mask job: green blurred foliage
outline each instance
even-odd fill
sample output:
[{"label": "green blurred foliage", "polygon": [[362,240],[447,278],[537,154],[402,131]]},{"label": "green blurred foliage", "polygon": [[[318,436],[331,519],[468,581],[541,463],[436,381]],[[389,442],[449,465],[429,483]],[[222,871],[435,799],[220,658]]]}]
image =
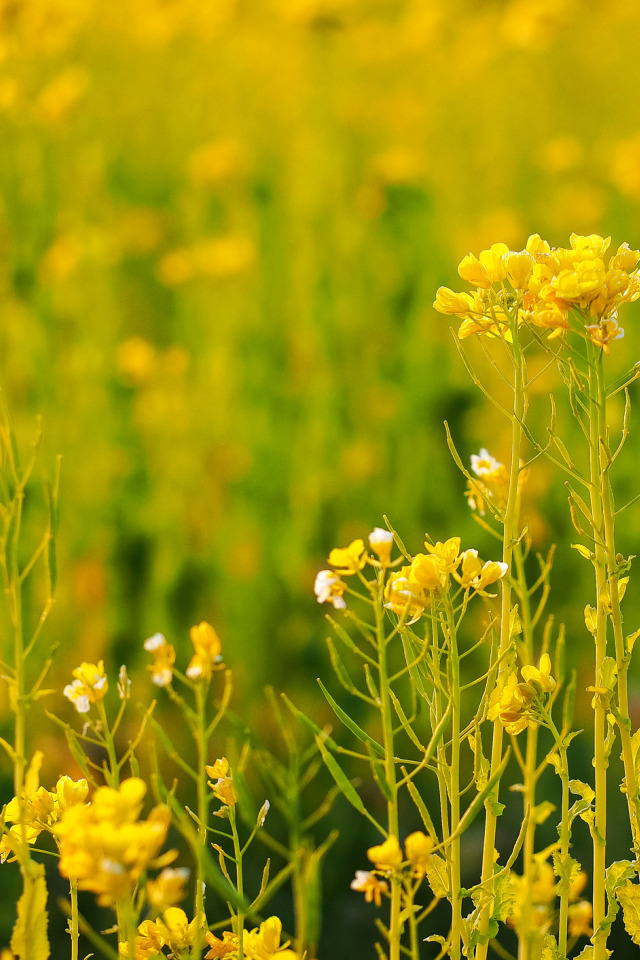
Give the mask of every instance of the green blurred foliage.
[{"label": "green blurred foliage", "polygon": [[[62,645],[52,679],[60,689],[78,661],[104,659],[113,674],[125,660],[143,688],[143,638],[160,629],[187,657],[188,627],[204,617],[215,624],[256,724],[265,723],[260,691],[266,682],[285,688],[323,722],[329,715],[313,691],[315,675],[327,672],[323,619],[311,586],[331,547],[365,534],[387,514],[413,551],[427,529],[435,540],[458,534],[489,557],[494,543],[473,524],[462,495],[464,484],[447,450],[442,422],[447,418],[464,460],[485,445],[500,459],[507,450],[506,426],[472,386],[455,351],[446,320],[430,308],[438,284],[462,287],[454,272],[462,255],[500,240],[519,250],[532,231],[563,245],[571,232],[597,232],[640,245],[640,130],[634,93],[640,86],[640,12],[634,0],[207,0],[0,0],[0,377],[21,436],[28,440],[36,412],[44,415],[47,456],[63,453],[60,590],[49,634]],[[590,569],[573,551],[562,479],[539,461],[531,469],[529,509],[535,551],[558,539],[556,615],[566,620],[570,652],[585,647],[582,607],[590,600]],[[638,342],[630,307],[624,341],[613,345],[611,367],[619,377],[636,361]],[[620,498],[635,494],[638,440],[633,440],[619,465]],[[533,416],[543,438],[549,393],[558,386],[551,370],[540,377]],[[621,530],[621,550],[632,552],[639,533],[638,512],[630,511]],[[66,766],[64,747],[43,727],[53,776]],[[629,629],[637,626],[638,600],[627,597]],[[573,422],[558,402],[569,445]],[[495,375],[479,353],[475,359],[487,380]]]}]

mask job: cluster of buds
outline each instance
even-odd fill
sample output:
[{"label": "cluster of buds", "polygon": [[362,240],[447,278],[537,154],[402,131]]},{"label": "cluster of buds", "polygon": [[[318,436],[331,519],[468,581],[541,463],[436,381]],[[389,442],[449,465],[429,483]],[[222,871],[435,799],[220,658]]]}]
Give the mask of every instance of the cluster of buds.
[{"label": "cluster of buds", "polygon": [[39,783],[39,775],[44,755],[38,750],[33,757],[25,778],[25,789],[22,798],[13,797],[7,804],[4,810],[4,822],[13,824],[0,839],[0,861],[4,862],[10,856],[15,856],[23,840],[32,845],[43,830],[50,832],[59,819],[71,808],[85,803],[89,789],[87,781],[83,779],[76,781],[67,776],[61,776],[58,780],[54,791],[49,791]]},{"label": "cluster of buds", "polygon": [[388,884],[384,877],[404,875],[421,881],[427,873],[427,867],[434,844],[432,839],[419,830],[406,836],[403,853],[397,836],[391,835],[381,844],[368,849],[367,856],[374,866],[374,870],[370,871],[359,870],[351,884],[351,889],[364,893],[366,902],[373,902],[380,907],[382,895],[388,893]]},{"label": "cluster of buds", "polygon": [[96,892],[100,905],[110,905],[130,895],[135,886],[149,866],[159,866],[173,859],[173,851],[156,862],[158,853],[165,840],[170,823],[170,814],[167,806],[157,805],[145,820],[138,820],[147,787],[141,779],[133,777],[123,781],[118,790],[108,787],[101,787],[96,790],[90,804],[71,806],[53,829],[60,848],[60,872],[65,876],[78,882],[78,888]]},{"label": "cluster of buds", "polygon": [[472,253],[463,258],[458,268],[459,276],[477,288],[473,293],[456,293],[445,286],[438,289],[434,308],[444,314],[459,316],[463,321],[459,331],[460,338],[482,333],[511,341],[514,323],[526,322],[548,330],[550,339],[561,336],[570,326],[569,317],[570,311],[577,311],[582,320],[581,333],[608,354],[610,343],[623,336],[623,330],[618,326],[617,313],[620,305],[640,298],[640,251],[630,249],[627,243],[620,245],[615,254],[604,260],[611,240],[597,235],[583,236],[571,234],[569,248],[553,248],[537,235],[530,236],[524,250],[512,253],[505,244],[497,243],[475,257]]},{"label": "cluster of buds", "polygon": [[[224,669],[221,640],[212,626],[206,620],[190,628],[190,637],[194,652],[185,672],[187,677],[192,680],[210,680],[213,671]],[[144,649],[153,655],[153,663],[148,666],[154,684],[160,687],[169,686],[173,680],[176,651],[163,634],[158,632],[144,640]]]},{"label": "cluster of buds", "polygon": [[517,735],[528,727],[535,729],[539,724],[546,695],[554,691],[557,683],[551,675],[551,662],[548,654],[544,653],[540,659],[539,666],[526,665],[520,670],[524,682],[518,682],[516,672],[501,674],[490,698],[488,714],[488,719],[492,721],[499,720],[509,734]]}]

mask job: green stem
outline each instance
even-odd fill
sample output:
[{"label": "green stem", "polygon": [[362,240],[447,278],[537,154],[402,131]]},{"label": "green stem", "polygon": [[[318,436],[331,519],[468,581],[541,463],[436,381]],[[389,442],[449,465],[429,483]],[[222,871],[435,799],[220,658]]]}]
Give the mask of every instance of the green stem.
[{"label": "green stem", "polygon": [[[606,584],[606,560],[604,542],[603,504],[600,489],[600,441],[603,434],[603,354],[601,350],[589,348],[590,458],[590,503],[593,522],[597,614],[596,618],[595,687],[599,687],[603,662],[607,653],[607,612],[602,600],[603,590]],[[604,699],[596,693],[593,698],[594,724],[595,811],[593,853],[593,894],[594,960],[605,960],[607,933],[606,929],[598,930],[605,917],[606,828],[607,822],[606,794],[607,788],[606,778],[607,764],[605,743],[607,707]]]},{"label": "green stem", "polygon": [[[513,409],[511,421],[511,452],[509,488],[503,522],[503,562],[507,564],[508,573],[501,581],[501,607],[499,655],[502,659],[501,673],[505,668],[506,654],[511,642],[510,630],[512,597],[511,572],[514,546],[519,536],[519,483],[521,452],[523,440],[523,426],[527,405],[525,386],[525,366],[519,343],[516,318],[512,326],[513,340],[512,344],[514,365],[513,396]],[[499,785],[485,803],[486,810],[481,882],[484,889],[488,891],[487,902],[481,913],[479,921],[479,931],[485,943],[478,943],[474,960],[486,960],[488,949],[488,932],[492,913],[493,893],[494,852],[497,818],[492,804],[497,800]],[[491,755],[490,776],[497,774],[503,757],[503,728],[500,722],[494,723]]]},{"label": "green stem", "polygon": [[451,941],[449,956],[454,960],[459,960],[461,953],[462,915],[460,871],[460,837],[456,835],[460,820],[460,669],[454,615],[449,601],[447,599],[447,614],[449,649],[449,691],[452,705],[451,744],[451,757],[449,771],[449,795],[451,832],[454,837],[448,849],[448,855],[450,871],[450,888],[452,912]]},{"label": "green stem", "polygon": [[71,955],[71,960],[78,960],[79,952],[79,922],[78,903],[77,880],[70,879],[70,904],[71,908],[70,919]]},{"label": "green stem", "polygon": [[[207,738],[206,697],[208,686],[199,681],[195,688],[196,710],[197,716],[195,727],[197,754],[197,780],[198,848],[195,852],[196,858],[195,905],[195,916],[198,920],[197,931],[206,928],[205,889],[204,865],[200,851],[207,843],[207,827],[209,802],[208,778],[206,768],[208,743]],[[201,939],[199,931],[194,948],[194,960],[200,959],[202,947]],[[232,827],[235,845],[237,833],[235,826],[235,810],[230,808],[233,814]]]},{"label": "green stem", "polygon": [[[233,805],[230,809],[229,815],[233,838],[234,854],[236,866],[236,886],[240,901],[244,899],[243,870],[243,854],[240,845],[236,821],[235,808]],[[238,943],[238,960],[244,960],[243,944],[244,915],[239,906],[236,916]]]},{"label": "green stem", "polygon": [[523,846],[523,870],[524,894],[521,912],[521,928],[518,932],[518,960],[530,960],[532,943],[536,930],[532,927],[531,918],[531,908],[533,901],[533,887],[535,880],[535,863],[534,859],[535,845],[535,817],[531,814],[535,806],[537,779],[537,751],[538,729],[530,727],[527,730],[527,742],[525,758],[524,789],[523,797],[524,803],[524,809],[530,813]]},{"label": "green stem", "polygon": [[[383,605],[384,583],[384,571],[378,572],[375,608],[376,642],[378,655],[378,665],[380,696],[379,708],[381,713],[384,753],[385,780],[389,793],[387,804],[387,827],[389,835],[399,838],[399,822],[393,727],[392,703],[389,693],[389,684],[386,647],[387,643],[384,627],[384,609]],[[401,926],[400,920],[401,906],[401,888],[399,879],[391,876],[391,903],[389,937],[390,960],[400,960],[400,948]]]}]

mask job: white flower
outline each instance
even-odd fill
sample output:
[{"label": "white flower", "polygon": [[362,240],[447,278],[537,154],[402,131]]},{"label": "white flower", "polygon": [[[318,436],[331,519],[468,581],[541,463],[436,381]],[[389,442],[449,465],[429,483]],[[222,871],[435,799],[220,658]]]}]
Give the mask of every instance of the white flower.
[{"label": "white flower", "polygon": [[335,609],[345,609],[346,605],[342,593],[344,589],[344,585],[338,574],[329,570],[321,570],[316,577],[314,586],[314,590],[318,603],[330,602]]}]

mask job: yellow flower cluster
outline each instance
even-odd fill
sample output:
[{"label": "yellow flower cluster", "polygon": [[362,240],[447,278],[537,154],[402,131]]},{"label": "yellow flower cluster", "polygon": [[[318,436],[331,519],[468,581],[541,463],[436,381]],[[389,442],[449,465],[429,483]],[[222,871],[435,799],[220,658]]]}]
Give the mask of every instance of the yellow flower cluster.
[{"label": "yellow flower cluster", "polygon": [[[545,934],[549,932],[557,915],[555,904],[558,893],[557,878],[551,865],[547,860],[548,850],[534,856],[534,871],[532,884],[513,872],[509,875],[514,898],[513,914],[508,919],[508,924],[526,939],[534,938],[536,943],[542,944]],[[585,871],[580,871],[569,885],[568,931],[571,937],[592,936],[592,905],[587,901],[579,898],[588,880]],[[525,929],[525,918],[529,928]]]},{"label": "yellow flower cluster", "polygon": [[617,309],[622,304],[640,297],[640,251],[630,249],[628,243],[622,243],[614,254],[604,259],[611,241],[597,235],[583,236],[571,234],[569,248],[553,248],[537,235],[530,236],[524,250],[513,253],[504,243],[495,243],[477,257],[470,253],[461,262],[458,269],[460,276],[476,288],[473,293],[457,293],[446,287],[438,288],[434,307],[442,314],[461,316],[460,338],[482,333],[512,341],[513,325],[526,322],[549,330],[549,338],[557,337],[570,327],[569,312],[577,311],[583,322],[581,333],[608,354],[611,342],[623,336],[623,331],[617,324]]},{"label": "yellow flower cluster", "polygon": [[347,585],[341,578],[359,573],[368,563],[379,568],[390,566],[393,541],[393,532],[380,528],[374,528],[368,539],[371,550],[376,558],[369,556],[363,538],[355,539],[346,548],[335,548],[331,550],[328,561],[334,570],[323,569],[317,574],[314,586],[314,590],[318,603],[330,602],[335,609],[345,609],[346,605],[343,595]]},{"label": "yellow flower cluster", "polygon": [[194,650],[194,654],[186,670],[186,675],[191,679],[210,679],[213,670],[223,669],[221,641],[213,627],[207,621],[203,621],[198,625],[190,628],[190,637]]},{"label": "yellow flower cluster", "polygon": [[216,760],[214,764],[204,766],[207,774],[214,782],[208,782],[212,788],[214,796],[226,806],[234,806],[238,799],[238,794],[233,784],[233,780],[231,775],[227,758],[224,757]]},{"label": "yellow flower cluster", "polygon": [[[289,947],[289,940],[281,945],[282,923],[278,917],[272,916],[263,922],[259,927],[249,931],[243,930],[243,953],[246,960],[270,960],[275,957],[279,960],[301,960],[300,955],[294,950]],[[237,934],[229,932],[223,933],[223,939],[218,938],[211,932],[207,932],[206,941],[211,949],[205,955],[205,960],[218,960],[223,957],[227,960],[238,960],[239,938]]]},{"label": "yellow flower cluster", "polygon": [[62,776],[58,780],[54,791],[49,791],[39,784],[39,773],[42,765],[43,753],[37,750],[30,764],[25,779],[25,791],[21,802],[17,797],[12,798],[4,809],[4,822],[14,824],[0,839],[0,861],[4,862],[11,854],[15,854],[20,842],[34,843],[42,830],[50,830],[53,826],[67,810],[86,801],[88,793],[88,783],[84,778],[76,781],[67,776]]},{"label": "yellow flower cluster", "polygon": [[[133,888],[147,868],[153,862],[165,840],[170,822],[170,813],[166,806],[156,806],[145,820],[138,820],[147,787],[142,780],[134,777],[124,781],[117,790],[109,787],[102,787],[96,790],[89,805],[78,805],[68,808],[53,831],[59,842],[61,857],[59,866],[61,874],[78,882],[78,888],[96,892],[100,905],[110,905],[130,894]],[[165,862],[174,857],[172,853],[163,858]]]},{"label": "yellow flower cluster", "polygon": [[435,545],[425,541],[426,554],[417,554],[409,564],[390,574],[385,591],[386,607],[399,615],[408,615],[413,622],[420,617],[436,598],[446,592],[452,576],[465,589],[470,589],[483,596],[488,596],[486,588],[504,576],[508,568],[505,563],[492,561],[483,562],[474,548],[460,552],[461,541],[457,536],[443,543],[438,541]]},{"label": "yellow flower cluster", "polygon": [[89,712],[91,705],[103,699],[108,689],[108,682],[104,669],[104,663],[101,659],[98,664],[83,662],[80,667],[75,669],[72,674],[75,679],[63,689],[63,695],[72,702],[79,713],[85,713]]},{"label": "yellow flower cluster", "polygon": [[426,875],[428,862],[434,845],[433,840],[421,831],[416,831],[406,837],[403,852],[397,836],[390,834],[382,844],[368,848],[367,857],[373,863],[375,872],[357,871],[355,880],[351,884],[351,888],[365,893],[366,902],[375,901],[376,905],[380,906],[381,894],[387,890],[387,882],[379,880],[376,874],[395,874],[408,869],[409,875],[420,880]]},{"label": "yellow flower cluster", "polygon": [[144,641],[144,649],[153,654],[154,662],[146,668],[151,671],[153,684],[160,687],[168,686],[173,680],[173,668],[176,657],[175,648],[170,644],[162,633],[156,633]]},{"label": "yellow flower cluster", "polygon": [[547,653],[541,656],[538,668],[530,665],[524,666],[521,671],[523,682],[518,682],[516,673],[512,672],[501,676],[490,697],[488,719],[492,721],[499,720],[510,734],[517,735],[528,727],[536,728],[539,722],[540,710],[544,696],[555,689],[556,682],[551,675],[551,661]]}]

